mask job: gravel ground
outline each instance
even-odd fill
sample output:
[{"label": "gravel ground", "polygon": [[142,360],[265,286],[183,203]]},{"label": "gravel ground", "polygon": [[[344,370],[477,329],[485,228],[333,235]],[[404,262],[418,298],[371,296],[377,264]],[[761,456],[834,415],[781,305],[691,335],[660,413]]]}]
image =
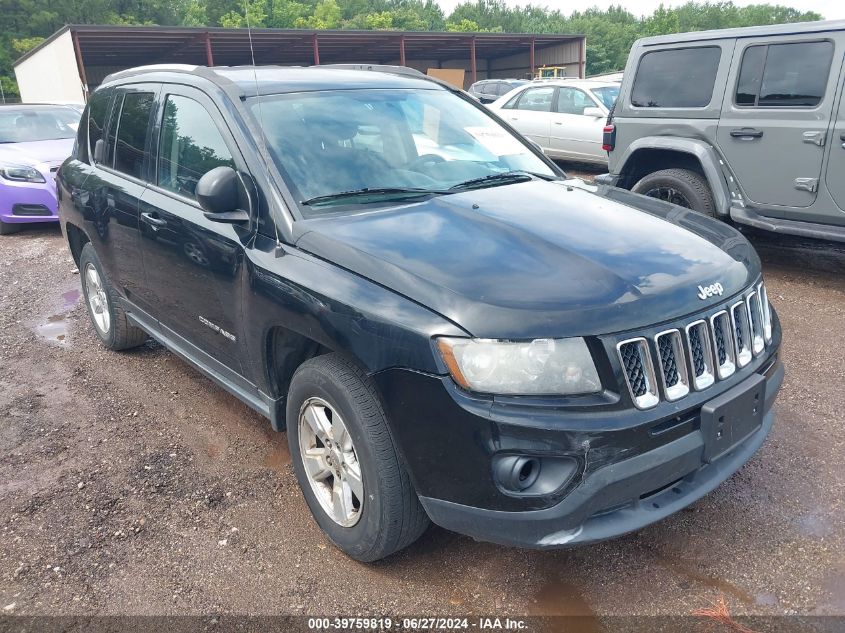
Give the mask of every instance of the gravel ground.
[{"label": "gravel ground", "polygon": [[[777,405],[778,422],[764,447],[739,473],[691,508],[637,533],[595,546],[552,552],[522,551],[480,543],[433,527],[413,547],[378,564],[364,565],[345,558],[320,535],[297,488],[283,434],[273,434],[268,423],[154,342],[129,353],[108,353],[96,341],[79,296],[79,276],[57,229],[47,226],[0,239],[0,608],[6,614],[182,614],[187,613],[318,614],[357,613],[545,615],[690,614],[723,596],[733,614],[845,614],[845,471],[842,464],[845,357],[845,247],[754,236],[763,257],[770,296],[782,319],[787,378]],[[581,630],[600,630],[588,623]]]}]

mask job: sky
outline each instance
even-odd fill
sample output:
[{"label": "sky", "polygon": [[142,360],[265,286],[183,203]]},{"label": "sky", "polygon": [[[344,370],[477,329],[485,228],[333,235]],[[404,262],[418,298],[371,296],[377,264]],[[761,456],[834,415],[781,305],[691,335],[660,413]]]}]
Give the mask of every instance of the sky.
[{"label": "sky", "polygon": [[[684,4],[686,0],[583,0],[576,2],[569,0],[505,0],[509,6],[518,6],[528,4],[533,4],[561,10],[564,14],[568,14],[577,9],[582,10],[591,6],[597,6],[604,9],[612,5],[621,5],[635,15],[649,15],[662,3],[666,6],[675,6]],[[845,2],[841,0],[756,0],[733,0],[739,6],[758,3],[782,4],[804,11],[812,10],[819,13],[826,19],[845,19]],[[447,16],[461,0],[437,0]]]}]

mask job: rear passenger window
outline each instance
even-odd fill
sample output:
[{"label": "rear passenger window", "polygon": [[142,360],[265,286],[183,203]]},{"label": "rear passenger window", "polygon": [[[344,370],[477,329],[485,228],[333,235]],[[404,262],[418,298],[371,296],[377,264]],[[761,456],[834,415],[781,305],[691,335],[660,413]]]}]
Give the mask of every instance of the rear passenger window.
[{"label": "rear passenger window", "polygon": [[541,88],[530,88],[521,93],[515,106],[516,109],[521,110],[550,112],[552,108],[552,101],[555,89],[554,87],[543,87]]},{"label": "rear passenger window", "polygon": [[195,197],[196,184],[202,175],[214,168],[221,166],[235,167],[234,162],[221,134],[206,108],[192,99],[176,95],[168,95],[165,107],[158,161],[158,183],[161,187],[191,198]]},{"label": "rear passenger window", "polygon": [[93,162],[93,151],[97,141],[102,139],[104,135],[104,128],[108,112],[108,108],[110,100],[111,92],[107,90],[102,90],[94,93],[91,98],[89,106],[88,123],[88,143],[90,162]]},{"label": "rear passenger window", "polygon": [[143,164],[145,153],[145,143],[154,97],[153,93],[129,92],[125,94],[120,114],[114,151],[114,169],[121,172],[139,179],[143,176]]},{"label": "rear passenger window", "polygon": [[680,49],[672,49],[649,52],[642,56],[635,78],[631,96],[631,105],[636,107],[669,108],[694,108],[705,107],[710,103],[721,55],[721,47],[713,46]]},{"label": "rear passenger window", "polygon": [[833,44],[828,41],[750,46],[744,51],[734,100],[738,106],[755,107],[816,107],[824,97],[833,53]]}]

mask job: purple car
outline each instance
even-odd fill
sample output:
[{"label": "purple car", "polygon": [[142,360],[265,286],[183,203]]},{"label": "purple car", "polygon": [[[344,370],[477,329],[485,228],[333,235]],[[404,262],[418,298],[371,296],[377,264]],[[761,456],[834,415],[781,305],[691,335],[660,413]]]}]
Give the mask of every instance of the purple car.
[{"label": "purple car", "polygon": [[23,223],[58,221],[56,196],[55,173],[63,161],[71,154],[81,114],[72,107],[44,105],[0,105],[0,235],[11,233],[19,229]]}]

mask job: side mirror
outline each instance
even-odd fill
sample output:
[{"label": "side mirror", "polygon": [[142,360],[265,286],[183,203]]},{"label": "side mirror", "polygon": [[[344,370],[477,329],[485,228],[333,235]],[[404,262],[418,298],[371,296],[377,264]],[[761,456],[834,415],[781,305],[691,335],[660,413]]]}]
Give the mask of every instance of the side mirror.
[{"label": "side mirror", "polygon": [[240,186],[238,174],[235,170],[227,166],[221,166],[208,171],[198,180],[195,190],[196,199],[204,211],[205,217],[213,222],[232,223],[248,222],[250,218],[247,212],[238,208],[240,197]]},{"label": "side mirror", "polygon": [[103,139],[100,139],[96,141],[93,152],[93,161],[98,164],[103,162],[104,158],[105,150],[105,143]]},{"label": "side mirror", "polygon": [[603,118],[607,115],[598,107],[585,107],[583,111],[583,115],[586,116],[596,118]]}]

